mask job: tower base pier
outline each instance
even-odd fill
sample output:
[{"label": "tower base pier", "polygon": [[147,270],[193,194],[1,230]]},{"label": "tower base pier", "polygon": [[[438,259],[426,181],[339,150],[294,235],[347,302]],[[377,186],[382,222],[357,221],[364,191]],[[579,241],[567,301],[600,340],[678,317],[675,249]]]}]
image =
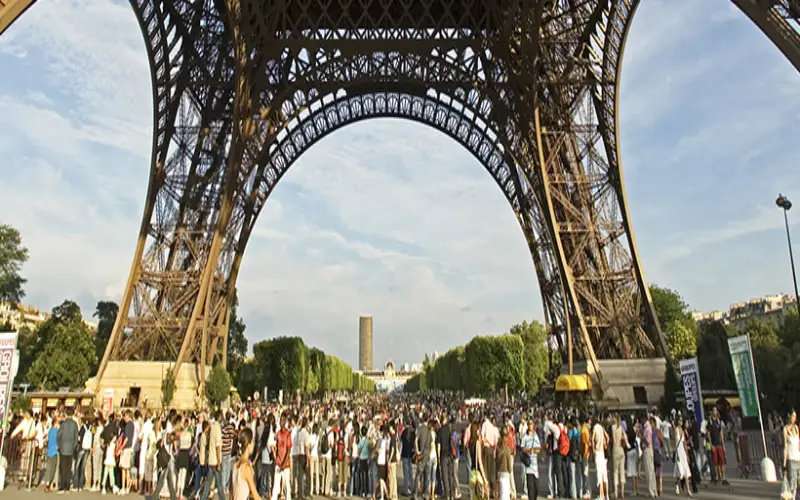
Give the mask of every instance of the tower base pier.
[{"label": "tower base pier", "polygon": [[[109,361],[99,385],[96,378],[91,378],[86,384],[87,389],[95,393],[95,406],[102,407],[108,398],[112,397],[112,408],[162,409],[162,381],[166,378],[168,371],[174,367],[174,362],[142,361]],[[179,410],[189,410],[203,407],[203,401],[197,392],[199,383],[199,365],[192,363],[183,363],[176,377],[174,393],[170,407]],[[207,370],[206,376],[211,371]]]},{"label": "tower base pier", "polygon": [[[600,385],[594,373],[587,372],[587,363],[583,361],[576,361],[573,366],[573,375],[588,375],[591,380],[591,397],[597,404],[610,410],[623,409],[644,409],[660,405],[663,396],[667,370],[667,363],[665,358],[652,358],[648,359],[624,360],[598,360],[599,368],[602,375],[602,381]],[[565,363],[560,371],[563,376],[568,374],[568,367]]]}]

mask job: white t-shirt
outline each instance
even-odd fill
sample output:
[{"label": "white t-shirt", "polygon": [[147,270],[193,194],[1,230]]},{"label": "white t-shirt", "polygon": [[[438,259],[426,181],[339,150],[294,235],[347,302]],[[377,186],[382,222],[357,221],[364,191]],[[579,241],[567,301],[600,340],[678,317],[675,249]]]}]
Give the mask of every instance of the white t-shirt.
[{"label": "white t-shirt", "polygon": [[380,440],[379,444],[378,457],[378,465],[386,465],[387,460],[387,456],[389,445],[389,437],[385,437]]},{"label": "white t-shirt", "polygon": [[592,443],[594,451],[596,456],[602,453],[605,457],[605,431],[600,423],[596,423],[593,428],[592,435]]},{"label": "white t-shirt", "polygon": [[666,440],[670,438],[671,428],[672,426],[668,420],[664,420],[661,427],[661,431],[665,440]]},{"label": "white t-shirt", "polygon": [[312,433],[309,440],[310,442],[310,455],[313,456],[317,456],[319,455],[318,451],[319,437],[318,435]]}]

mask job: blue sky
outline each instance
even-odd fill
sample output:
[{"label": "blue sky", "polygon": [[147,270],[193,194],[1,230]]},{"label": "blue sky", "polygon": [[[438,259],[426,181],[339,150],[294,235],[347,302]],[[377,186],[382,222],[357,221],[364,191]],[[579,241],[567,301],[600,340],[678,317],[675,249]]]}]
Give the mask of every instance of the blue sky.
[{"label": "blue sky", "polygon": [[[302,335],[307,342],[356,363],[358,314],[374,315],[374,364],[421,360],[425,351],[443,351],[478,334],[499,333],[524,319],[542,319],[542,306],[533,265],[522,234],[500,190],[475,159],[451,139],[423,125],[394,120],[372,120],[341,129],[310,149],[281,181],[264,209],[248,248],[239,279],[241,310],[251,342],[282,334]],[[800,76],[753,24],[726,0],[645,0],[637,13],[625,53],[620,111],[624,172],[634,228],[648,281],[678,289],[696,310],[725,309],[732,302],[792,289],[782,217],[773,202],[779,190],[795,200],[795,241],[800,241]],[[34,5],[0,40],[0,220],[18,227],[31,254],[26,268],[28,303],[47,309],[71,297],[89,314],[98,300],[120,300],[139,227],[149,165],[152,113],[149,69],[139,28],[128,4],[106,0],[50,0]]]}]

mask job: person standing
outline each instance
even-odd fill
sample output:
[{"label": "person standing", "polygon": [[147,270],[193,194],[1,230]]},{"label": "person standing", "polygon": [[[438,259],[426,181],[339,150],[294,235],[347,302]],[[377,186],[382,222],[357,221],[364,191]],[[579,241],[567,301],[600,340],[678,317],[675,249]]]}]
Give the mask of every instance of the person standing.
[{"label": "person standing", "polygon": [[716,406],[712,409],[712,415],[707,426],[707,437],[710,442],[712,465],[716,474],[715,481],[721,481],[724,486],[728,484],[725,473],[725,467],[726,463],[724,446],[725,438],[725,427],[719,417],[719,412]]},{"label": "person standing", "polygon": [[131,478],[130,471],[133,461],[133,457],[135,434],[135,425],[130,411],[126,411],[124,415],[121,426],[123,434],[122,437],[123,440],[122,449],[119,460],[119,466],[122,472],[121,483],[121,489],[123,496],[129,493],[133,482]]},{"label": "person standing", "polygon": [[783,429],[784,446],[783,463],[784,477],[788,478],[789,491],[793,500],[795,498],[800,480],[800,434],[797,423],[797,415],[795,410],[792,410],[788,413],[786,426]]},{"label": "person standing", "polygon": [[663,418],[660,430],[663,438],[663,449],[664,455],[667,460],[670,460],[674,452],[673,442],[671,438],[672,430],[672,425],[670,422],[669,418]]},{"label": "person standing", "polygon": [[614,414],[614,423],[612,427],[612,434],[611,438],[612,442],[613,470],[612,475],[614,487],[615,498],[620,498],[624,499],[626,482],[625,473],[625,464],[626,458],[625,453],[629,446],[627,436],[621,424],[619,414]]},{"label": "person standing", "polygon": [[74,408],[67,408],[66,412],[67,416],[59,427],[57,436],[59,459],[59,473],[60,479],[59,490],[66,493],[71,489],[71,481],[73,457],[78,443],[78,425],[74,417]]},{"label": "person standing", "polygon": [[522,437],[520,445],[522,452],[529,456],[530,463],[525,468],[525,474],[527,494],[528,500],[537,500],[538,494],[538,454],[541,448],[540,442],[535,430],[534,422],[530,421],[527,426],[526,432]]},{"label": "person standing", "polygon": [[201,465],[205,467],[205,479],[200,496],[200,500],[208,500],[211,487],[212,481],[216,483],[218,496],[216,500],[225,500],[224,482],[222,476],[222,436],[221,423],[223,419],[223,414],[218,409],[213,420],[207,423],[206,427],[208,430],[203,433],[200,440],[199,452]]},{"label": "person standing", "polygon": [[221,464],[222,488],[227,494],[231,489],[231,485],[232,471],[235,458],[233,455],[234,441],[236,438],[236,431],[234,423],[234,415],[229,411],[222,422],[220,422],[222,439],[221,454],[222,459]]},{"label": "person standing", "polygon": [[642,434],[641,438],[642,454],[642,460],[644,473],[647,480],[648,490],[648,494],[651,499],[657,497],[657,491],[654,464],[653,437],[653,427],[648,416],[642,416]]},{"label": "person standing", "polygon": [[413,496],[412,485],[413,475],[412,466],[414,455],[415,438],[414,433],[414,427],[410,425],[411,419],[406,420],[410,423],[404,426],[400,436],[401,448],[401,457],[404,485],[403,489],[404,491],[403,496]]},{"label": "person standing", "polygon": [[602,425],[603,418],[599,418],[595,423],[592,432],[592,444],[594,451],[595,466],[597,478],[598,496],[599,500],[606,500],[608,497],[608,476],[606,451],[609,441],[609,437]]},{"label": "person standing", "polygon": [[58,464],[58,433],[60,425],[59,417],[54,416],[52,424],[47,433],[46,456],[45,488],[48,493],[56,487],[56,472]]},{"label": "person standing", "polygon": [[501,429],[496,452],[499,489],[499,500],[511,500],[512,493],[511,488],[511,478],[513,471],[514,458],[510,449],[507,445],[508,427],[504,425]]},{"label": "person standing", "polygon": [[87,461],[91,460],[90,451],[91,453],[93,435],[90,420],[87,418],[80,424],[78,436],[79,447],[76,454],[74,470],[72,481],[74,488],[78,491],[82,491],[85,485],[86,473],[85,475]]},{"label": "person standing", "polygon": [[321,480],[320,494],[326,496],[332,496],[333,474],[333,470],[332,466],[333,460],[334,434],[332,428],[332,422],[328,421],[324,427],[318,443],[319,466],[320,470]]},{"label": "person standing", "polygon": [[676,479],[676,495],[680,495],[682,482],[688,495],[692,497],[692,490],[689,483],[692,476],[689,458],[689,448],[687,440],[687,436],[682,419],[679,417],[674,428],[675,450],[675,460],[674,475]]},{"label": "person standing", "polygon": [[440,473],[442,481],[443,497],[448,500],[453,500],[455,493],[456,487],[454,483],[453,462],[452,430],[446,413],[442,413],[441,418],[441,426],[437,434],[437,454],[441,473]]},{"label": "person standing", "polygon": [[416,431],[415,448],[415,453],[417,457],[417,470],[414,485],[414,489],[412,499],[416,497],[421,488],[423,497],[427,496],[430,481],[436,478],[429,478],[429,466],[431,442],[432,442],[430,431],[428,425],[428,416],[424,414],[422,420],[419,424]]},{"label": "person standing", "polygon": [[293,444],[291,437],[291,432],[288,427],[288,419],[285,413],[280,418],[280,429],[276,435],[275,446],[275,473],[272,492],[272,500],[277,500],[281,491],[281,486],[283,486],[285,500],[291,500],[291,452]]}]

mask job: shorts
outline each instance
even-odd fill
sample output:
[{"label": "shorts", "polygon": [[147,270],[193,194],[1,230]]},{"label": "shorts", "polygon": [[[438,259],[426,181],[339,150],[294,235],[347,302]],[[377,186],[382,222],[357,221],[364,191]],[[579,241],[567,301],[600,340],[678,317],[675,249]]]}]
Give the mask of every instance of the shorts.
[{"label": "shorts", "polygon": [[718,467],[725,465],[725,454],[724,447],[721,445],[712,447],[712,461],[714,465]]},{"label": "shorts", "polygon": [[378,467],[378,471],[379,479],[385,481],[387,480],[388,473],[387,466],[385,465],[379,465]]},{"label": "shorts", "polygon": [[133,450],[129,448],[127,449],[123,449],[120,455],[119,464],[120,469],[130,469],[132,460]]}]

